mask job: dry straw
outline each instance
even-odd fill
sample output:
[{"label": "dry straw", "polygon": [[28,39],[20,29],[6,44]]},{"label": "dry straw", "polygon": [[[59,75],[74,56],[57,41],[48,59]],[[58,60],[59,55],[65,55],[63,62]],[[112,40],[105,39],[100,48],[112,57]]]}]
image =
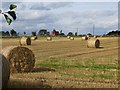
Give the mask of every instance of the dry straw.
[{"label": "dry straw", "polygon": [[52,37],[47,37],[47,41],[51,41],[52,39]]},{"label": "dry straw", "polygon": [[100,44],[100,40],[98,39],[93,38],[88,40],[87,41],[87,47],[90,48],[99,48]]},{"label": "dry straw", "polygon": [[70,40],[74,40],[74,37],[70,37]]},{"label": "dry straw", "polygon": [[35,58],[34,54],[31,50],[26,47],[12,46],[11,46],[4,48],[2,51],[2,53],[6,58],[9,62],[10,64],[10,71],[11,73],[18,72],[28,72],[32,71],[33,68],[35,64]]},{"label": "dry straw", "polygon": [[32,35],[31,40],[36,40],[37,38],[37,36],[33,36]]},{"label": "dry straw", "polygon": [[0,55],[0,66],[2,66],[2,87],[5,88],[6,88],[10,77],[10,70],[9,63],[5,57],[1,54]]},{"label": "dry straw", "polygon": [[21,38],[20,43],[22,45],[31,45],[31,39],[32,38],[25,36]]}]

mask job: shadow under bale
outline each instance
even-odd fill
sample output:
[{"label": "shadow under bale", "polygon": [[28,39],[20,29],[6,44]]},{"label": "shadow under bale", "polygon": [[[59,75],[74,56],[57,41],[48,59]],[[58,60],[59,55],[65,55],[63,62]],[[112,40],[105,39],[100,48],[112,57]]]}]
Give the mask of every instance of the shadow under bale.
[{"label": "shadow under bale", "polygon": [[55,69],[44,67],[37,67],[33,68],[33,71],[31,72],[40,72],[51,71],[55,71]]},{"label": "shadow under bale", "polygon": [[36,88],[51,88],[51,86],[47,84],[45,84],[46,80],[43,78],[42,78],[38,80],[36,79],[26,78],[22,79],[24,78],[11,78],[11,79],[8,85],[8,89],[11,88],[9,89],[13,88],[13,90],[16,88],[19,88],[20,90],[23,89],[24,90],[26,87],[26,89],[29,88],[27,89]]}]

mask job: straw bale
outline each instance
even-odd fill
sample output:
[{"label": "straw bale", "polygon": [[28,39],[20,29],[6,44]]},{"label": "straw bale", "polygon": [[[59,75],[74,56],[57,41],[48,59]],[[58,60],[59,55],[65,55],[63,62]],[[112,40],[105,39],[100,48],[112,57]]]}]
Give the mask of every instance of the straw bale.
[{"label": "straw bale", "polygon": [[51,41],[52,39],[52,37],[47,37],[47,41]]},{"label": "straw bale", "polygon": [[22,45],[31,45],[31,39],[32,38],[25,36],[21,38],[20,43]]},{"label": "straw bale", "polygon": [[[33,52],[31,52],[33,51],[27,48],[28,47],[14,46],[10,46],[5,48],[2,50],[2,53],[6,58],[10,64],[10,71],[11,73],[18,72],[28,72],[32,71],[33,68],[35,64],[35,56]],[[27,65],[27,67],[24,66]]]},{"label": "straw bale", "polygon": [[90,48],[99,48],[100,44],[100,40],[98,39],[93,38],[88,40],[87,41],[87,47]]}]

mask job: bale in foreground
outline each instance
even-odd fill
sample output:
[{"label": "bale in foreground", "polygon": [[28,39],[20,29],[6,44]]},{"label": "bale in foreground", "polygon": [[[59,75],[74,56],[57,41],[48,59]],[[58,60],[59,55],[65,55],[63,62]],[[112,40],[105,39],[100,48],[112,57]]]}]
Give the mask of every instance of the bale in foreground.
[{"label": "bale in foreground", "polygon": [[26,47],[12,46],[11,46],[4,48],[2,51],[2,53],[6,58],[10,64],[10,71],[11,73],[18,72],[28,72],[32,71],[33,68],[35,64],[35,58],[34,54],[31,50]]},{"label": "bale in foreground", "polygon": [[1,54],[0,55],[0,66],[2,69],[1,68],[2,72],[1,71],[2,79],[2,88],[6,88],[9,80],[10,74],[10,69],[9,64],[6,58]]},{"label": "bale in foreground", "polygon": [[22,37],[20,41],[20,45],[31,45],[31,38],[26,36],[25,36],[23,37]]},{"label": "bale in foreground", "polygon": [[92,39],[87,40],[87,47],[90,48],[99,48],[100,47],[100,43],[99,39],[92,38]]}]

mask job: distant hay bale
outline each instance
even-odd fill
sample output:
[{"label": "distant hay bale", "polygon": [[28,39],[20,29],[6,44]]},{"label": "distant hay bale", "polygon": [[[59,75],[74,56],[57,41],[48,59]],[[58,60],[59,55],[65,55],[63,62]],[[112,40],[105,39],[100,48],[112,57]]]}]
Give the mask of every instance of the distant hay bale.
[{"label": "distant hay bale", "polygon": [[70,39],[70,36],[67,36],[67,39]]},{"label": "distant hay bale", "polygon": [[88,40],[88,37],[87,36],[83,36],[82,39],[83,40]]},{"label": "distant hay bale", "polygon": [[2,73],[2,87],[5,88],[6,88],[10,77],[10,70],[9,63],[5,57],[1,54],[0,55],[0,67],[2,68],[1,71],[2,69],[1,75]]},{"label": "distant hay bale", "polygon": [[20,43],[22,45],[31,45],[31,38],[29,37],[25,37],[25,36],[21,38]]},{"label": "distant hay bale", "polygon": [[10,64],[10,71],[11,73],[18,72],[28,72],[32,71],[33,68],[35,64],[35,58],[34,54],[31,50],[26,47],[14,46],[10,46],[5,48],[2,50],[2,53],[6,58]]},{"label": "distant hay bale", "polygon": [[37,36],[33,36],[32,35],[31,40],[36,40],[37,38]]},{"label": "distant hay bale", "polygon": [[47,41],[51,41],[52,39],[52,37],[47,37]]},{"label": "distant hay bale", "polygon": [[94,38],[97,38],[97,36],[94,36]]},{"label": "distant hay bale", "polygon": [[70,37],[70,40],[74,40],[74,37]]},{"label": "distant hay bale", "polygon": [[86,37],[89,38],[91,36],[87,35]]},{"label": "distant hay bale", "polygon": [[99,39],[92,38],[92,39],[87,40],[87,47],[90,48],[99,48],[100,44],[100,43]]}]

